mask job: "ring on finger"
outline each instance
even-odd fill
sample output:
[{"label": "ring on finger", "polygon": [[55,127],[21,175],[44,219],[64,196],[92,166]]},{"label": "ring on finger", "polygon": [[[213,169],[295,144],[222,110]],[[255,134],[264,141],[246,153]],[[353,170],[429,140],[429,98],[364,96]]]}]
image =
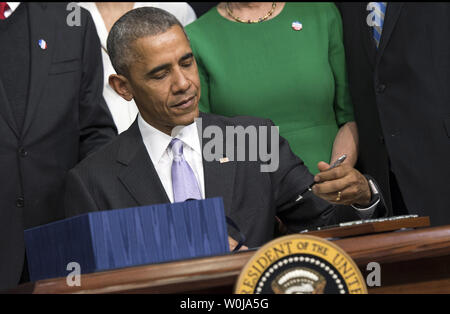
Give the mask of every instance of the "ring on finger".
[{"label": "ring on finger", "polygon": [[340,191],[339,191],[337,196],[336,201],[340,201],[341,199],[342,192]]}]

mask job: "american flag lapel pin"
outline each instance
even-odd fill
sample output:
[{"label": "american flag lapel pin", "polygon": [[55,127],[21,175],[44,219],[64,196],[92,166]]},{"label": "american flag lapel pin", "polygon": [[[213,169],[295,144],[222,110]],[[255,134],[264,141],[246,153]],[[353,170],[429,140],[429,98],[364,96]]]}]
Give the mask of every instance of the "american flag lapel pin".
[{"label": "american flag lapel pin", "polygon": [[45,40],[43,39],[39,39],[38,43],[39,47],[43,50],[46,50],[47,48],[47,44]]},{"label": "american flag lapel pin", "polygon": [[299,31],[303,29],[302,23],[301,23],[298,21],[294,21],[291,26],[292,26],[292,29],[296,31]]},{"label": "american flag lapel pin", "polygon": [[220,163],[224,163],[229,162],[229,161],[228,157],[224,157],[219,159]]}]

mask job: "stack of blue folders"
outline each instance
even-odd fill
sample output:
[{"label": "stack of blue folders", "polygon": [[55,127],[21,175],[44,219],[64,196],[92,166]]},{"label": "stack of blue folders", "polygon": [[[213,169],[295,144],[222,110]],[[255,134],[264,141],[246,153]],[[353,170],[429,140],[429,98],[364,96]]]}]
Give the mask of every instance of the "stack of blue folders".
[{"label": "stack of blue folders", "polygon": [[155,205],[98,212],[93,212],[74,217],[26,230],[25,235],[26,250],[31,281],[67,276],[73,268],[67,269],[67,265],[72,262],[76,262],[80,265],[81,273],[88,273],[138,265],[157,263],[208,256],[225,254],[229,252],[228,239],[223,203],[221,198],[194,200],[181,203]]}]

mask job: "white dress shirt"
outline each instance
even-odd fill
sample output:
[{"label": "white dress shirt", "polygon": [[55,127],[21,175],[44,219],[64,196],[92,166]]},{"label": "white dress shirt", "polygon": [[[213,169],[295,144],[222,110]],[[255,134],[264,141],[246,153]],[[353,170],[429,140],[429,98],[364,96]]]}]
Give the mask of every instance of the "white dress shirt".
[{"label": "white dress shirt", "polygon": [[[138,124],[145,146],[155,168],[161,182],[171,203],[175,202],[174,201],[172,183],[171,170],[173,158],[173,154],[169,144],[173,138],[150,125],[138,114]],[[196,122],[184,127],[175,137],[179,139],[183,142],[183,154],[185,159],[192,169],[199,185],[203,200],[205,197],[205,190],[203,166],[202,151]]]},{"label": "white dress shirt", "polygon": [[[78,4],[89,11],[94,21],[99,38],[101,43],[104,74],[104,84],[103,95],[111,113],[119,133],[126,131],[134,121],[138,112],[135,102],[132,100],[129,102],[125,100],[114,91],[109,85],[109,76],[116,73],[112,65],[109,57],[107,53],[107,41],[108,33],[102,17],[95,3],[96,2],[79,2]],[[180,22],[184,26],[194,21],[196,17],[194,10],[185,2],[134,2],[134,8],[145,7],[156,7],[167,11],[174,15]]]},{"label": "white dress shirt", "polygon": [[22,2],[6,2],[8,5],[8,10],[5,10],[4,14],[5,18],[8,18],[17,8],[20,4]]}]

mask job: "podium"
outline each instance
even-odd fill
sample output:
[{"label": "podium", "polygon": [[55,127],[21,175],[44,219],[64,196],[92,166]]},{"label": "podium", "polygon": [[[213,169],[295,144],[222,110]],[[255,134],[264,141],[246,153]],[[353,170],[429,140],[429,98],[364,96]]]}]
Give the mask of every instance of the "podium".
[{"label": "podium", "polygon": [[[357,264],[365,278],[370,272],[366,268],[369,262],[378,262],[381,267],[381,287],[368,287],[369,293],[377,294],[388,293],[450,293],[450,226],[428,228],[429,219],[422,217],[398,222],[390,221],[365,224],[353,228],[345,227],[310,232],[306,234],[338,239],[330,239],[348,253]],[[9,292],[13,293],[33,293],[37,294],[54,293],[197,293],[205,294],[212,293],[232,293],[236,280],[245,264],[254,255],[255,249],[219,256],[119,269],[110,271],[81,275],[81,286],[68,287],[65,278],[57,278],[24,284]]]}]

